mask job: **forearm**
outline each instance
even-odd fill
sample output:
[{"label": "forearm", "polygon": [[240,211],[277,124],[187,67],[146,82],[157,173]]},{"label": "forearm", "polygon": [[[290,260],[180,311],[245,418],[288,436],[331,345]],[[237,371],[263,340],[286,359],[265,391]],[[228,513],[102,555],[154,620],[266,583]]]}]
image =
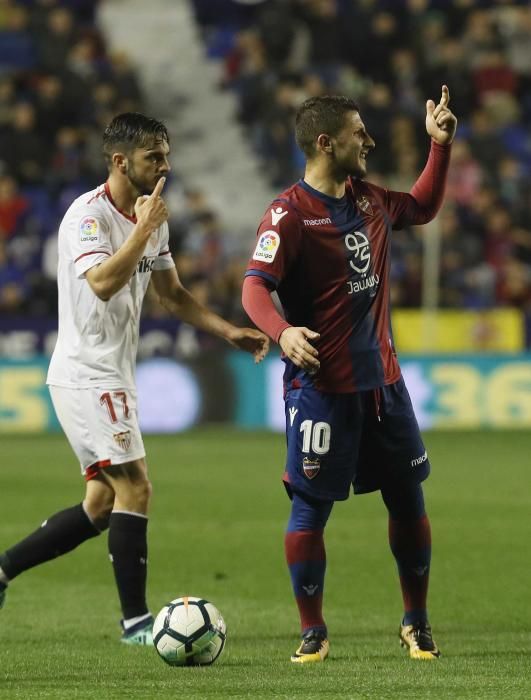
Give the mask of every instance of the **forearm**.
[{"label": "forearm", "polygon": [[418,208],[416,216],[421,224],[433,219],[439,210],[443,201],[450,159],[451,145],[441,145],[432,140],[430,152],[425,168],[410,191],[411,195],[414,199]]},{"label": "forearm", "polygon": [[137,225],[122,246],[107,260],[87,272],[87,278],[95,294],[103,300],[108,300],[129,282],[136,269],[137,265],[143,254],[149,237],[148,232],[145,228]]},{"label": "forearm", "polygon": [[278,313],[271,297],[271,291],[266,282],[261,276],[251,275],[245,278],[243,286],[242,297],[242,303],[245,310],[257,327],[278,343],[282,332],[291,325]]},{"label": "forearm", "polygon": [[161,297],[160,302],[171,314],[177,317],[181,320],[201,330],[215,335],[225,340],[230,340],[233,331],[235,327],[207,308],[197,301],[188,290],[181,286],[171,297]]}]

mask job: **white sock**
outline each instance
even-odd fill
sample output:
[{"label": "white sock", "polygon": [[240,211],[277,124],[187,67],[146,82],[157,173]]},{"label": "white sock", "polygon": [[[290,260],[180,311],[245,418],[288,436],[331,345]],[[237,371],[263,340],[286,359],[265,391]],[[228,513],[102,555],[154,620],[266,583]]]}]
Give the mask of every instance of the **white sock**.
[{"label": "white sock", "polygon": [[0,582],[6,585],[9,583],[9,579],[8,578],[1,567],[0,568]]},{"label": "white sock", "polygon": [[136,624],[142,621],[147,620],[152,617],[150,612],[146,613],[146,614],[125,620],[122,621],[123,627],[126,631]]}]

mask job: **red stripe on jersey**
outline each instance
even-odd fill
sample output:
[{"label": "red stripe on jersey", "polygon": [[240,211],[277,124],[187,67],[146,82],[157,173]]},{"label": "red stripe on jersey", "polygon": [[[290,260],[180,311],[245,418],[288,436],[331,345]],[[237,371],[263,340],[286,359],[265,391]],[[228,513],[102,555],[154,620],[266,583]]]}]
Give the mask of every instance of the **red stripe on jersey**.
[{"label": "red stripe on jersey", "polygon": [[165,255],[171,255],[171,253],[168,249],[167,251],[161,252],[159,253],[159,257]]},{"label": "red stripe on jersey", "polygon": [[91,204],[92,202],[100,197],[104,194],[105,194],[105,190],[103,186],[90,200],[88,200],[87,204]]},{"label": "red stripe on jersey", "polygon": [[108,183],[107,181],[104,186],[105,192],[112,206],[123,216],[128,220],[136,224],[137,222],[136,216],[131,216],[126,213],[119,208],[115,203],[112,197]]},{"label": "red stripe on jersey", "polygon": [[74,262],[76,263],[78,261],[82,258],[89,255],[97,254],[101,254],[102,253],[111,256],[111,255],[108,251],[104,250],[94,250],[96,251],[92,251],[85,253],[84,253],[76,258]]},{"label": "red stripe on jersey", "polygon": [[111,460],[107,459],[108,460],[101,460],[94,463],[86,468],[85,473],[85,480],[88,481],[94,478],[98,475],[100,469],[106,467],[111,466]]}]

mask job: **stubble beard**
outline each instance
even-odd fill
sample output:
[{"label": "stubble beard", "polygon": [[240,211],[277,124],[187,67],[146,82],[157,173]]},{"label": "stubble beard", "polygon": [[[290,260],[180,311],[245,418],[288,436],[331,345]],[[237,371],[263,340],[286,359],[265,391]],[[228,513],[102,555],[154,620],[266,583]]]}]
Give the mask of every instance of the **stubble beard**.
[{"label": "stubble beard", "polygon": [[358,156],[357,162],[349,168],[349,175],[359,179],[363,179],[366,175],[367,171],[365,165],[360,164]]},{"label": "stubble beard", "polygon": [[126,174],[130,183],[136,192],[136,196],[149,195],[151,194],[154,188],[147,185],[145,181],[141,180],[136,174],[134,169],[130,166]]},{"label": "stubble beard", "polygon": [[366,175],[366,169],[356,164],[349,163],[342,166],[338,167],[338,175],[340,172],[340,176],[338,177],[338,181],[345,180],[349,177],[360,179],[364,179]]}]

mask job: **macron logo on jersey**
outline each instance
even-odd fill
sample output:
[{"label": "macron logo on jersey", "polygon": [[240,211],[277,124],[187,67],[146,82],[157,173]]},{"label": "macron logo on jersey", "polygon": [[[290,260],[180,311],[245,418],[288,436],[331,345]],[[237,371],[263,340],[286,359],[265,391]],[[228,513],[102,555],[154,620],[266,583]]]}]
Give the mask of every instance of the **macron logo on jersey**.
[{"label": "macron logo on jersey", "polygon": [[262,233],[259,238],[253,255],[253,260],[265,262],[269,264],[273,262],[280,245],[280,237],[275,231],[269,230]]},{"label": "macron logo on jersey", "polygon": [[318,226],[323,225],[332,224],[331,218],[327,217],[326,218],[312,219],[304,219],[303,222],[305,226]]},{"label": "macron logo on jersey", "polygon": [[427,451],[425,451],[424,454],[419,457],[415,459],[411,460],[411,467],[415,467],[418,466],[424,462],[427,461],[428,456],[427,455]]},{"label": "macron logo on jersey", "polygon": [[282,207],[278,207],[274,209],[269,210],[271,211],[272,225],[276,226],[283,217],[287,215],[288,211],[283,211]]}]

